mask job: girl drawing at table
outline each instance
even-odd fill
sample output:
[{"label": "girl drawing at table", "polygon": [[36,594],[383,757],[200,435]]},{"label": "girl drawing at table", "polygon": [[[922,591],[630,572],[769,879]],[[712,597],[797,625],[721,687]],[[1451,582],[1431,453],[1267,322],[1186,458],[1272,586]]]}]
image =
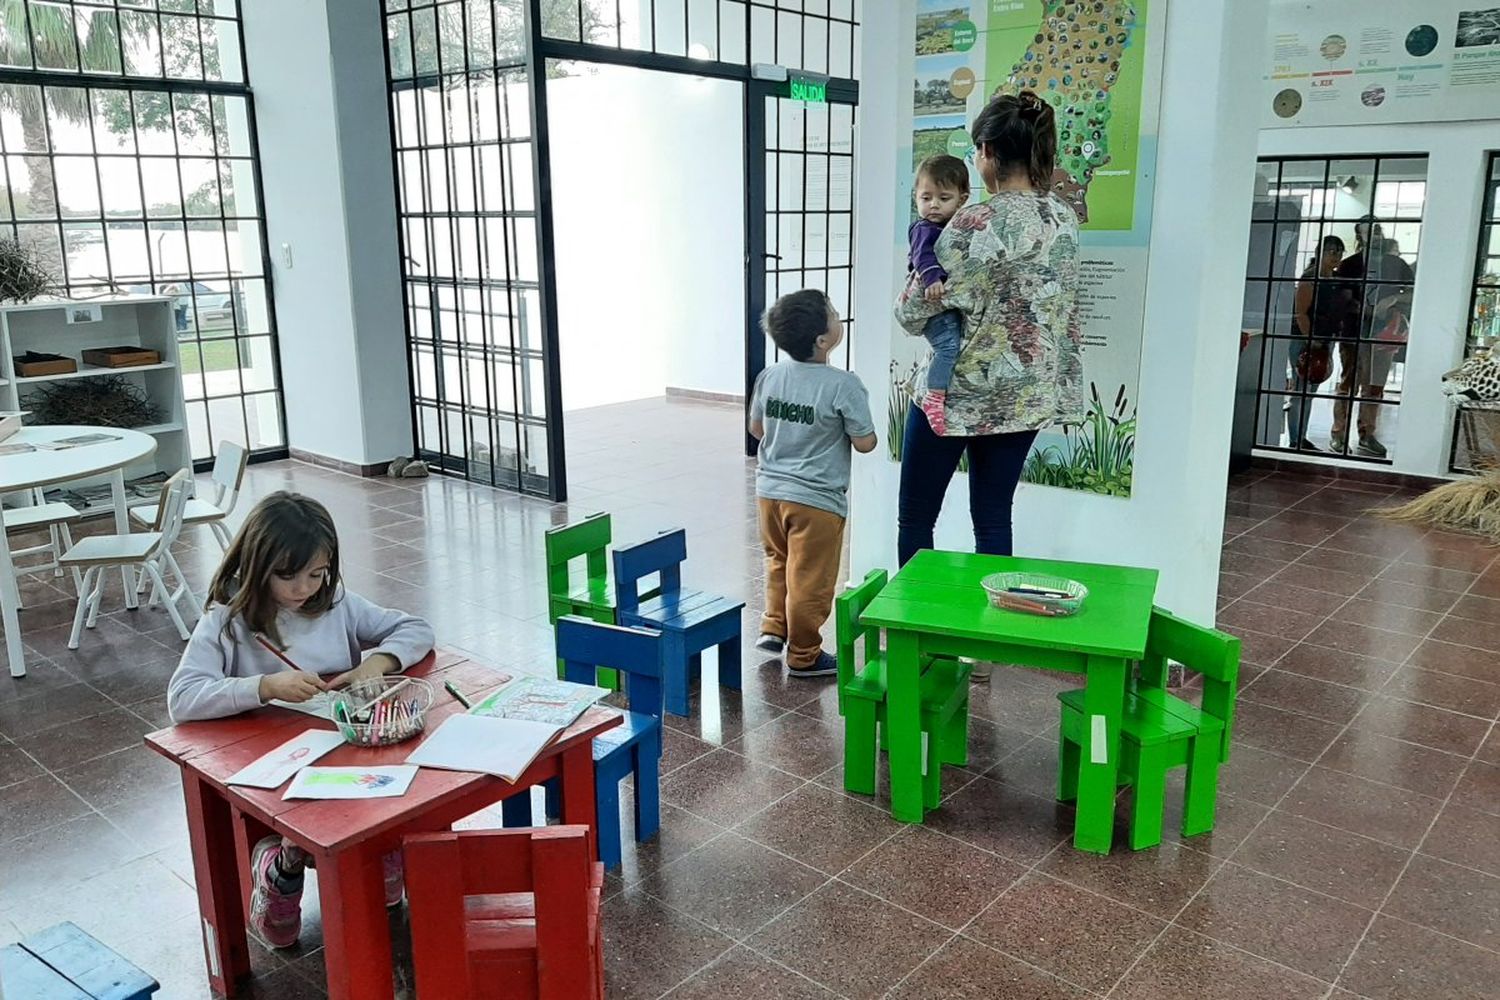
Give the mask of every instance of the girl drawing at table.
[{"label": "girl drawing at table", "polygon": [[[200,618],[167,691],[169,713],[175,723],[224,717],[255,709],[273,700],[300,703],[347,684],[401,670],[421,660],[434,646],[433,628],[421,618],[378,606],[340,586],[338,541],[332,518],[319,502],[297,494],[277,491],[261,500],[248,515],[210,584],[207,612]],[[253,855],[252,925],[272,947],[295,945],[300,931],[303,878],[309,856],[286,840],[272,836],[257,842]],[[405,891],[399,853],[384,858],[386,904],[399,905]]]}]

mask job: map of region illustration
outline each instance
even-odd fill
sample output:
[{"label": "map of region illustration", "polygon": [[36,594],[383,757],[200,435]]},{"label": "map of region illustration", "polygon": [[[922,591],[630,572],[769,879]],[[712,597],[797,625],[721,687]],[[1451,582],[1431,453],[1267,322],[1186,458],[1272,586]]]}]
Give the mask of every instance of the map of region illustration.
[{"label": "map of region illustration", "polygon": [[[1004,80],[993,93],[1012,93],[1031,88],[1057,109],[1058,163],[1053,186],[1075,208],[1082,222],[1090,222],[1090,202],[1100,204],[1090,196],[1096,173],[1108,165],[1133,175],[1139,120],[1139,70],[1128,74],[1126,52],[1137,29],[1139,0],[1045,0],[1039,23],[1032,12],[1029,26],[999,18],[991,22],[988,57],[996,79]],[[1111,192],[1111,198],[1127,200],[1110,214],[1125,223],[1106,228],[1130,228],[1132,191],[1129,187]],[[1016,48],[1029,28],[1031,34],[1019,54]],[[1020,14],[1022,3],[1009,4]],[[1121,144],[1130,147],[1122,158]]]}]

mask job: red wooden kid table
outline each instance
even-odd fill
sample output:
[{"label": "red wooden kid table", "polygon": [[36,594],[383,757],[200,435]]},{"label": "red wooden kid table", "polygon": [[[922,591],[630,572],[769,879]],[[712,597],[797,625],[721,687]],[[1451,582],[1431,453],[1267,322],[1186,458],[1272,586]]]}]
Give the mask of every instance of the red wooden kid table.
[{"label": "red wooden kid table", "polygon": [[[268,790],[225,785],[227,777],[309,727],[333,729],[333,723],[272,706],[225,719],[187,723],[149,734],[144,742],[180,767],[209,978],[214,989],[226,996],[235,996],[237,979],[250,972],[246,917],[250,887],[249,855],[255,842],[270,833],[286,837],[313,856],[318,878],[330,1000],[386,1000],[393,996],[392,952],[385,906],[381,857],[398,848],[406,834],[444,830],[460,819],[550,778],[562,779],[562,822],[596,827],[592,747],[594,736],[621,723],[619,712],[596,705],[559,736],[514,784],[490,775],[421,768],[404,796],[369,800],[282,800],[283,788]],[[427,719],[428,732],[462,707],[440,690],[444,681],[474,694],[494,688],[510,675],[455,654],[437,652],[405,672],[430,679],[439,690]],[[340,747],[319,761],[320,766],[401,764],[419,741],[383,748]]]}]

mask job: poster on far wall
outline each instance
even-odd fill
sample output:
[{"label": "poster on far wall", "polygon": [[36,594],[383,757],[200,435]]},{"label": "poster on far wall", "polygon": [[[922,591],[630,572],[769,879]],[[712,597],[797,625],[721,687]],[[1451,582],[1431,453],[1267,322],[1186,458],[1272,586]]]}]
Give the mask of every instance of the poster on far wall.
[{"label": "poster on far wall", "polygon": [[1433,0],[1383,5],[1360,0],[1272,0],[1269,24],[1268,66],[1264,76],[1262,123],[1264,127],[1314,126],[1468,120],[1500,117],[1500,0]]},{"label": "poster on far wall", "polygon": [[[909,186],[919,162],[934,153],[950,153],[968,161],[975,200],[987,197],[978,176],[968,126],[992,95],[1033,88],[1056,108],[1060,136],[1056,190],[1074,205],[1082,221],[1080,299],[1089,413],[1081,428],[1043,430],[1026,462],[1024,481],[1121,497],[1130,496],[1151,218],[1162,58],[1159,24],[1163,23],[1165,0],[1141,0],[917,0],[912,155],[900,175]],[[892,459],[900,460],[905,415],[911,401],[906,385],[928,350],[925,341],[894,328],[887,438]]]}]

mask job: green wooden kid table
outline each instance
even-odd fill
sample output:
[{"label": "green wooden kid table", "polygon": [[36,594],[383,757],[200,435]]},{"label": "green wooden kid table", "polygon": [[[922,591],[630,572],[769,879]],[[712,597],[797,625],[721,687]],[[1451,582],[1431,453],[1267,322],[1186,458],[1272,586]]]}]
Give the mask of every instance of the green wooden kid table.
[{"label": "green wooden kid table", "polygon": [[[1111,848],[1125,687],[1130,663],[1144,656],[1158,573],[1149,569],[923,550],[904,566],[866,609],[860,620],[887,630],[889,760],[892,812],[899,821],[921,822],[923,815],[920,733],[920,663],[923,655],[963,656],[999,664],[1016,664],[1081,674],[1086,676],[1084,701],[1089,724],[1081,754],[1074,842],[1077,849],[1106,854]],[[995,572],[1027,572],[1075,579],[1089,588],[1089,596],[1079,614],[1055,619],[993,608],[980,580]]]}]

